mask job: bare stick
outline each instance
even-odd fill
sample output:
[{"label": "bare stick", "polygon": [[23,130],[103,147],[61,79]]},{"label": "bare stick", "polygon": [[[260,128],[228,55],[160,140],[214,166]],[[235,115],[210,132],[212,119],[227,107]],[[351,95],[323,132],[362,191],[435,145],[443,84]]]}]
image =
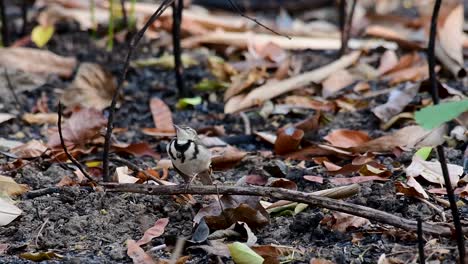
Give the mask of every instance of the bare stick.
[{"label": "bare stick", "polygon": [[61,120],[62,122],[62,107],[60,101],[58,104],[58,123],[57,121],[59,135],[60,139],[61,145],[66,155],[71,161],[81,172],[90,182],[95,183],[95,182],[85,169],[83,168],[82,164],[71,155],[68,150],[65,144],[62,133]]},{"label": "bare stick", "polygon": [[2,42],[3,46],[7,47],[9,44],[9,33],[7,21],[6,12],[6,7],[4,1],[5,0],[0,0],[0,10],[1,24]]},{"label": "bare stick", "polygon": [[351,35],[352,22],[356,6],[357,0],[352,0],[352,3],[350,12],[347,16],[346,14],[345,17],[346,22],[344,26],[342,40],[343,41],[341,46],[340,53],[341,51],[341,56],[347,53],[348,45],[349,40]]},{"label": "bare stick", "polygon": [[255,18],[249,16],[245,14],[244,13],[235,2],[232,1],[234,0],[227,0],[232,9],[238,13],[241,16],[247,19],[252,21],[258,25],[277,35],[279,35],[290,39],[292,38],[287,35],[282,34],[276,31],[271,28],[260,22]]},{"label": "bare stick", "polygon": [[[457,242],[459,253],[459,260],[461,264],[465,264],[465,253],[464,238],[456,201],[450,179],[444,152],[443,146],[439,145],[436,149],[441,167],[451,211],[455,228]],[[439,99],[437,79],[435,68],[436,64],[435,57],[435,47],[436,41],[437,21],[442,0],[436,0],[434,6],[431,22],[430,35],[427,53],[429,68],[429,79],[431,87],[431,93],[433,101],[435,105],[439,104],[440,99]]]},{"label": "bare stick", "polygon": [[172,28],[173,50],[174,60],[174,66],[175,64],[174,70],[178,94],[180,98],[189,96],[189,94],[184,83],[184,79],[183,74],[184,70],[181,57],[181,29],[183,6],[183,0],[175,0],[172,4],[172,15],[173,19]]},{"label": "bare stick", "polygon": [[[342,212],[357,216],[363,217],[371,220],[401,228],[407,230],[417,232],[417,222],[412,220],[405,219],[392,214],[364,206],[349,203],[308,193],[278,188],[264,187],[228,186],[220,186],[202,185],[204,186],[192,185],[188,187],[181,185],[163,186],[132,184],[127,184],[105,183],[103,185],[107,192],[122,192],[141,193],[151,195],[195,194],[207,195],[210,194],[216,194],[262,196],[271,198],[298,202]],[[428,234],[446,236],[451,236],[452,233],[450,228],[442,225],[426,223],[423,223],[423,231]]]},{"label": "bare stick", "polygon": [[422,219],[419,217],[417,220],[417,226],[418,230],[417,231],[418,243],[419,261],[420,264],[425,264],[424,244],[423,236]]},{"label": "bare stick", "polygon": [[167,8],[171,5],[174,0],[164,0],[158,8],[153,14],[143,27],[138,33],[134,35],[129,44],[128,52],[125,60],[123,69],[118,79],[117,87],[113,95],[109,111],[109,115],[107,125],[103,154],[103,178],[105,182],[109,182],[111,178],[109,171],[109,159],[110,141],[112,133],[113,127],[113,122],[115,113],[115,109],[118,95],[126,78],[128,70],[131,57],[139,41],[140,41],[148,27],[157,19],[158,19],[163,12]]},{"label": "bare stick", "polygon": [[120,3],[122,12],[123,20],[123,24],[124,28],[127,28],[128,26],[128,21],[127,14],[125,6],[125,0],[120,0]]},{"label": "bare stick", "polygon": [[341,36],[341,47],[338,54],[339,56],[340,57],[344,55],[346,47],[345,44],[345,32],[346,16],[347,12],[346,11],[346,0],[339,0],[338,13],[339,25]]}]

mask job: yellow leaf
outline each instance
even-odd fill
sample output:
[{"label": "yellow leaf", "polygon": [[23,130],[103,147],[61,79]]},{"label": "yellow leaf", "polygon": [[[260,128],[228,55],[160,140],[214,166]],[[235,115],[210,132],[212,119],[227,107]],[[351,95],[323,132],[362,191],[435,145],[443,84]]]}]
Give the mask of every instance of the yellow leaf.
[{"label": "yellow leaf", "polygon": [[0,193],[4,193],[10,196],[11,195],[16,195],[21,194],[27,191],[28,187],[25,185],[19,184],[15,182],[12,178],[0,175]]},{"label": "yellow leaf", "polygon": [[39,25],[33,28],[31,35],[31,40],[40,48],[41,48],[50,40],[53,35],[54,31],[54,27],[52,26],[45,26]]}]

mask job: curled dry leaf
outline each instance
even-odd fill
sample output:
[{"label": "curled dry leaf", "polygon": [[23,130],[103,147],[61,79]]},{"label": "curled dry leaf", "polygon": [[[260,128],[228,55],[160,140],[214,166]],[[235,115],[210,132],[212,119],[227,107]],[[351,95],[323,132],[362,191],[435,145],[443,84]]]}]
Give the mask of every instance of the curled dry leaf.
[{"label": "curled dry leaf", "polygon": [[[407,175],[414,177],[421,176],[428,181],[436,184],[445,185],[445,183],[442,172],[441,166],[439,161],[426,161],[415,155],[413,158],[412,162],[405,170]],[[452,186],[457,186],[460,177],[463,173],[463,167],[458,165],[452,164],[447,164],[447,166]]]},{"label": "curled dry leaf", "polygon": [[164,232],[166,227],[169,222],[169,218],[161,218],[156,221],[153,227],[150,228],[145,231],[143,237],[135,243],[139,246],[143,245],[149,242],[154,238],[161,236]]},{"label": "curled dry leaf", "polygon": [[36,140],[31,140],[31,141],[11,149],[10,152],[17,156],[19,158],[27,159],[30,158],[34,158],[39,157],[45,153],[47,149],[46,145],[40,141]]},{"label": "curled dry leaf", "polygon": [[124,167],[117,167],[115,170],[115,174],[118,183],[136,183],[139,179],[135,177],[129,175],[129,171],[127,166],[122,166]]},{"label": "curled dry leaf", "polygon": [[101,66],[94,63],[81,63],[74,80],[64,92],[59,100],[69,107],[80,106],[102,110],[110,105],[113,94],[116,88],[116,81],[112,74]]},{"label": "curled dry leaf", "polygon": [[390,179],[386,178],[377,176],[355,176],[357,177],[345,178],[330,178],[329,180],[332,184],[339,185],[347,185],[351,184],[360,183],[371,181],[387,181]]},{"label": "curled dry leaf", "polygon": [[23,120],[30,124],[36,124],[40,125],[45,124],[57,124],[58,118],[58,117],[57,113],[34,113],[36,114],[29,113],[25,113],[22,117]]},{"label": "curled dry leaf", "polygon": [[149,254],[144,251],[134,240],[130,239],[126,241],[127,245],[127,255],[132,259],[134,264],[154,264],[156,263]]},{"label": "curled dry leaf", "polygon": [[370,141],[371,139],[366,132],[362,131],[342,129],[338,129],[333,131],[323,138],[326,140],[333,146],[337,147],[346,148],[356,147],[360,146],[364,143]]},{"label": "curled dry leaf", "polygon": [[276,154],[281,155],[289,153],[294,151],[298,149],[301,141],[304,135],[304,131],[291,126],[287,126],[289,127],[279,129],[274,148]]},{"label": "curled dry leaf", "polygon": [[249,52],[255,57],[253,58],[262,59],[267,59],[278,64],[286,59],[288,54],[287,54],[285,50],[276,44],[272,42],[269,42],[265,44],[257,43],[253,43],[253,45],[249,46]]},{"label": "curled dry leaf", "polygon": [[[101,112],[95,109],[89,108],[84,108],[73,113],[69,119],[65,121],[62,127],[63,138],[66,145],[70,147],[73,147],[78,145],[82,145],[99,136],[99,132],[105,125],[107,121],[104,117]],[[51,148],[61,147],[59,134],[57,130],[49,136],[48,146]]]},{"label": "curled dry leaf", "polygon": [[409,176],[408,175],[406,184],[402,182],[398,181],[399,182],[395,182],[395,185],[396,191],[402,193],[407,196],[414,197],[419,197],[427,199],[430,197],[428,195],[423,188],[413,177]]},{"label": "curled dry leaf", "polygon": [[231,79],[232,81],[230,86],[225,92],[224,96],[224,100],[226,101],[254,85],[254,84],[264,80],[267,76],[266,68],[264,67],[258,68],[260,67],[255,67],[232,77]]},{"label": "curled dry leaf", "polygon": [[278,179],[275,179],[271,182],[270,182],[268,186],[271,187],[282,188],[292,190],[297,190],[297,184],[294,182],[290,180],[282,178]]},{"label": "curled dry leaf", "polygon": [[46,74],[58,74],[59,76],[67,78],[71,76],[77,63],[76,59],[72,57],[63,57],[55,54],[49,51],[29,48],[12,47],[10,48],[0,48],[0,66],[17,69],[27,72]]},{"label": "curled dry leaf", "polygon": [[322,95],[324,98],[328,98],[332,96],[342,89],[350,85],[354,82],[354,76],[352,76],[349,72],[349,71],[343,69],[335,72],[328,76],[322,83]]},{"label": "curled dry leaf", "polygon": [[[344,56],[337,60],[329,64],[314,70],[280,81],[273,82],[269,82],[253,90],[241,99],[237,98],[240,102],[239,104],[230,104],[228,108],[225,104],[225,113],[232,113],[260,104],[262,104],[266,101],[314,82],[321,82],[331,74],[337,71],[348,67],[357,61],[360,56],[360,52],[356,51]],[[233,98],[227,102],[229,104],[230,101],[234,99]]]}]

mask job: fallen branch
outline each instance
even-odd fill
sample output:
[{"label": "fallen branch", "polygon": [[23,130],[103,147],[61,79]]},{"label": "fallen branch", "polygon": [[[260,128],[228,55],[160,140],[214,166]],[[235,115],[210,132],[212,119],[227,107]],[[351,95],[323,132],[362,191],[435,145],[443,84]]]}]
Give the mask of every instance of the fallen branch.
[{"label": "fallen branch", "polygon": [[[102,183],[107,192],[122,192],[139,193],[151,195],[197,194],[205,195],[212,194],[217,194],[260,196],[309,204],[310,205],[346,213],[357,216],[363,217],[367,219],[401,228],[410,231],[417,232],[417,222],[399,217],[392,214],[371,208],[325,197],[323,197],[303,192],[277,188],[265,187],[226,186],[198,186],[192,185],[188,187],[184,185],[163,186],[131,184]],[[452,232],[449,227],[437,224],[423,223],[423,231],[428,234],[451,237]]]}]

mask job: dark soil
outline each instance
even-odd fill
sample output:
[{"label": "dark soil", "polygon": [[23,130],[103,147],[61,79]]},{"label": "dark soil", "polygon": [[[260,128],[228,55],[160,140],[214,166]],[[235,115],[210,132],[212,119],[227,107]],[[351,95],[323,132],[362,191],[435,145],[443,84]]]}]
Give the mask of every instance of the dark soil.
[{"label": "dark soil", "polygon": [[[190,236],[192,232],[192,210],[187,206],[178,204],[170,197],[108,193],[70,186],[61,192],[33,198],[24,197],[16,204],[24,211],[20,217],[7,226],[0,228],[0,243],[9,244],[7,254],[0,254],[0,263],[28,263],[32,262],[18,257],[23,252],[53,251],[63,256],[62,259],[49,260],[42,263],[131,263],[131,259],[126,255],[126,239],[138,239],[158,218],[169,217],[169,223],[163,236],[152,240],[148,248],[165,243],[165,238],[173,236]],[[176,101],[174,74],[166,69],[131,69],[123,93],[123,100],[116,114],[116,127],[128,128],[128,131],[117,135],[120,140],[127,142],[149,141],[153,148],[165,157],[165,142],[141,133],[140,129],[154,126],[148,104],[151,97],[162,97],[173,110],[174,122],[198,128],[215,125],[222,125],[226,128],[227,140],[250,154],[239,164],[230,170],[217,173],[215,178],[227,184],[233,184],[241,177],[250,173],[268,174],[261,168],[272,160],[258,156],[258,150],[272,150],[271,146],[252,137],[245,137],[243,141],[235,143],[235,137],[243,135],[243,120],[237,115],[224,115],[222,103],[207,103],[190,110],[177,110],[173,107]],[[294,246],[301,252],[292,263],[307,263],[313,257],[330,259],[337,263],[375,263],[383,253],[409,262],[417,257],[417,242],[414,235],[401,230],[375,223],[371,226],[342,233],[331,230],[318,222],[330,211],[315,208],[310,208],[295,216],[273,216],[268,226],[255,232],[259,245],[272,244]],[[420,217],[426,221],[441,221],[439,214],[426,204],[414,199],[395,195],[394,181],[398,179],[401,172],[395,171],[390,181],[383,183],[363,183],[360,194],[347,201],[371,207],[410,219]],[[47,48],[61,55],[76,56],[81,62],[90,61],[102,64],[118,75],[125,52],[125,45],[120,45],[110,54],[95,46],[87,33],[78,33],[63,33],[55,36]],[[71,176],[72,172],[58,165],[39,160],[19,170],[13,175],[16,182],[29,185],[33,190],[54,186],[66,175]],[[332,129],[343,128],[366,130],[374,137],[380,136],[379,122],[367,108],[353,113],[339,113],[327,124],[321,127],[317,135],[320,139]],[[50,111],[56,111],[57,97],[53,89],[63,89],[70,80],[51,79],[47,84],[32,91],[18,94],[22,104],[22,111],[30,112],[37,99],[44,93],[48,96]],[[33,138],[47,140],[42,127],[34,126],[16,120],[3,123],[0,129],[1,137],[26,141]],[[285,177],[296,182],[300,190],[313,191],[334,187],[331,183],[318,184],[306,181],[301,176],[308,174],[329,177],[321,168],[305,169],[295,166],[299,162],[286,162],[290,172]],[[296,115],[273,116],[265,120],[255,112],[251,112],[252,130],[273,131],[279,126],[301,120],[314,112]],[[428,250],[431,260],[438,260],[442,263],[454,263],[456,255],[455,242],[441,238],[435,243],[438,247],[447,249],[451,252],[443,255],[432,249]],[[307,51],[304,63],[307,70],[313,69],[333,59],[334,54],[319,52]],[[188,86],[192,86],[209,74],[203,64],[184,71]],[[143,43],[135,55],[142,58],[162,54],[162,49],[153,47],[151,43]],[[390,168],[396,162],[408,165],[411,160],[411,153],[398,158],[383,155],[379,159]],[[451,163],[462,164],[462,146],[446,151]],[[0,98],[1,112],[12,112],[16,107],[11,97]],[[195,251],[189,263],[208,263],[210,258],[206,253]],[[148,158],[138,159],[126,156],[138,164],[155,165],[156,161]],[[151,253],[156,257],[170,258],[170,252],[160,250]],[[468,206],[464,206],[460,209],[463,220],[468,214]],[[353,235],[363,235],[362,241],[352,242]],[[179,178],[172,171],[170,181],[179,182]],[[450,212],[446,211],[447,218],[451,219]]]}]

